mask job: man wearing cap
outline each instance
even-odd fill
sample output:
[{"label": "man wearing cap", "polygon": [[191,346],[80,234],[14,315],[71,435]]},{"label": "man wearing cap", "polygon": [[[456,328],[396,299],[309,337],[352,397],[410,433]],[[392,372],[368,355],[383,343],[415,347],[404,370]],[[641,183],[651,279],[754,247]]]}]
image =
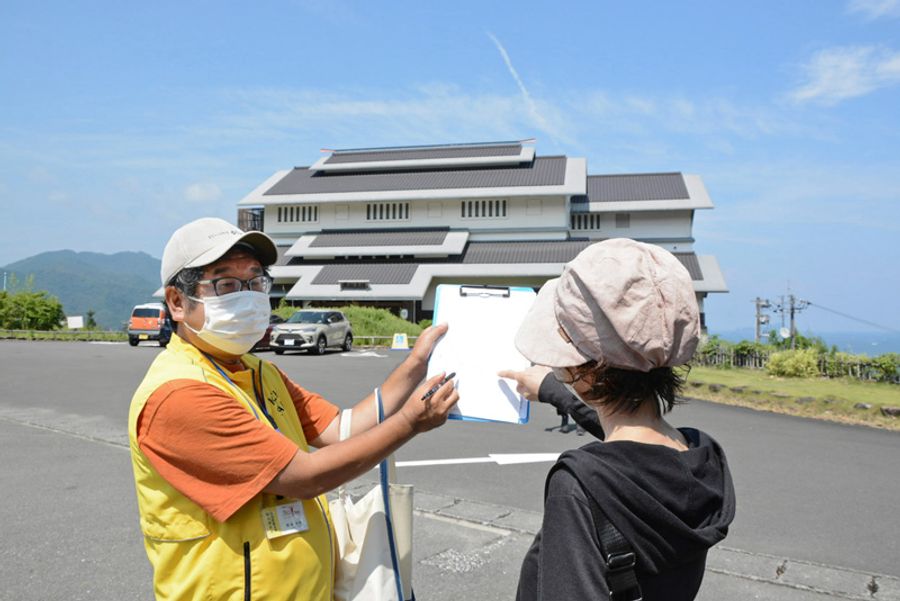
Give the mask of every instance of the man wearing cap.
[{"label": "man wearing cap", "polygon": [[694,599],[702,581],[707,550],[725,537],[735,512],[734,490],[723,450],[708,434],[692,428],[674,428],[662,417],[674,406],[684,375],[672,369],[690,361],[699,340],[699,313],[689,273],[671,253],[656,246],[625,239],[611,239],[590,246],[565,266],[560,278],[546,282],[515,338],[517,349],[536,365],[522,372],[503,372],[499,375],[517,380],[520,394],[566,408],[576,399],[592,409],[600,428],[591,430],[603,440],[563,453],[546,478],[543,526],[522,563],[517,600],[639,599],[677,601]]},{"label": "man wearing cap", "polygon": [[424,404],[420,397],[443,376],[438,374],[414,392],[425,374],[427,357],[446,325],[424,330],[408,357],[381,386],[386,419],[378,425],[372,394],[352,409],[351,437],[341,443],[338,407],[293,382],[277,366],[246,353],[265,332],[271,314],[268,295],[272,280],[265,269],[278,258],[274,242],[262,232],[244,232],[221,219],[205,218],[187,224],[173,234],[163,253],[161,275],[167,306],[176,327],[168,347],[156,358],[133,397],[129,417],[129,438],[144,545],[154,570],[154,590],[158,600],[291,599],[331,601],[335,555],[325,492],[363,474],[415,435],[441,425],[458,396],[452,386],[444,386]]}]

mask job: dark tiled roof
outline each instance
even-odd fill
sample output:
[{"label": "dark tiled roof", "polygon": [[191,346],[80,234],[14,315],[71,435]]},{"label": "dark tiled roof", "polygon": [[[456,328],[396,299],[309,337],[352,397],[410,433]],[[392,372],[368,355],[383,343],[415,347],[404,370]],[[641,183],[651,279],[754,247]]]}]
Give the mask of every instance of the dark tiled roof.
[{"label": "dark tiled roof", "polygon": [[324,232],[316,236],[310,247],[318,248],[329,247],[395,246],[421,246],[442,245],[449,230],[411,230],[369,231],[360,230],[335,232]]},{"label": "dark tiled roof", "polygon": [[288,194],[334,194],[338,193],[476,188],[540,186],[560,185],[565,184],[566,156],[553,157],[538,157],[531,163],[507,167],[498,167],[420,170],[404,170],[380,172],[340,172],[334,173],[314,172],[304,167],[295,168],[265,193],[265,196]]},{"label": "dark tiled roof", "polygon": [[[370,259],[335,262],[318,260],[305,261],[300,259],[291,260],[289,265],[325,265],[312,284],[337,284],[339,280],[367,280],[374,284],[405,284],[410,282],[418,266],[426,264],[484,264],[567,263],[585,248],[596,241],[582,240],[558,241],[469,242],[462,257],[446,259],[390,259],[379,257]],[[696,254],[689,252],[674,252],[674,256],[683,264],[694,281],[702,281],[703,277]]]},{"label": "dark tiled roof", "polygon": [[326,265],[312,281],[313,285],[337,284],[342,280],[366,280],[373,284],[408,284],[412,279],[418,266],[414,263],[358,263],[356,264],[340,264]]},{"label": "dark tiled roof", "polygon": [[697,257],[695,253],[675,252],[674,255],[685,267],[688,271],[692,280],[697,281],[703,280],[702,270],[701,269]]},{"label": "dark tiled roof", "polygon": [[289,246],[277,246],[278,257],[274,265],[279,266],[288,265],[292,257],[286,256],[286,252],[292,247]]},{"label": "dark tiled roof", "polygon": [[681,173],[659,173],[657,174],[639,174],[588,176],[587,181],[588,201],[593,202],[602,202],[656,200],[689,199],[689,195]]},{"label": "dark tiled roof", "polygon": [[592,243],[586,240],[567,240],[565,241],[521,241],[499,242],[470,242],[465,252],[462,262],[468,264],[497,264],[520,263],[564,263],[570,261],[582,250]]},{"label": "dark tiled roof", "polygon": [[522,144],[504,144],[502,145],[469,145],[392,149],[378,149],[355,151],[336,151],[325,161],[326,165],[347,163],[404,160],[410,160],[510,156],[520,155]]}]

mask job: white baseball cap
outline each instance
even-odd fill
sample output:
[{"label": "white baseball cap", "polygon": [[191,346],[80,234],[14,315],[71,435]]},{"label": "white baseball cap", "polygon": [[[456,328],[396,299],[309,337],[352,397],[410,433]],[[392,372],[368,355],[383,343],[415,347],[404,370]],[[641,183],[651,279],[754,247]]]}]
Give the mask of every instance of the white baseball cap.
[{"label": "white baseball cap", "polygon": [[238,243],[246,244],[254,249],[263,266],[268,266],[276,262],[278,255],[275,243],[268,235],[258,231],[245,232],[224,220],[217,218],[200,218],[181,227],[174,232],[165,247],[161,263],[161,275],[162,285],[166,286],[173,277],[183,269],[209,265],[219,259]]},{"label": "white baseball cap", "polygon": [[681,365],[691,360],[699,340],[700,328],[699,310],[691,278],[687,270],[673,254],[658,246],[621,238],[606,240],[589,246],[565,266],[560,277],[549,281],[543,286],[516,336],[515,343],[519,351],[533,363],[553,367],[573,367],[594,360],[606,366],[645,372],[655,368]]}]

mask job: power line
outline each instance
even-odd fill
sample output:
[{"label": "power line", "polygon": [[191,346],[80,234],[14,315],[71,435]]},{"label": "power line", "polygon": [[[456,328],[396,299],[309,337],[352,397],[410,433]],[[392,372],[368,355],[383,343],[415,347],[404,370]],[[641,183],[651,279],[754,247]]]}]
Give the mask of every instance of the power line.
[{"label": "power line", "polygon": [[820,304],[808,301],[808,304],[818,308],[852,320],[895,333],[900,333],[900,330],[895,329],[887,326],[882,325],[866,320],[852,316],[842,312],[827,308]]}]

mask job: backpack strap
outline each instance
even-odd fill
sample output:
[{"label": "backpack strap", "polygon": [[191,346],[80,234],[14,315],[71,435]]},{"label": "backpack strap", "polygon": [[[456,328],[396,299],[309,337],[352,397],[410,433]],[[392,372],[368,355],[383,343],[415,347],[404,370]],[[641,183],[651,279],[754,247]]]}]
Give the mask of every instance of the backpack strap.
[{"label": "backpack strap", "polygon": [[595,526],[599,534],[602,555],[607,567],[606,581],[610,592],[610,601],[642,601],[642,592],[635,573],[636,556],[631,545],[594,502],[589,497],[589,503]]}]

